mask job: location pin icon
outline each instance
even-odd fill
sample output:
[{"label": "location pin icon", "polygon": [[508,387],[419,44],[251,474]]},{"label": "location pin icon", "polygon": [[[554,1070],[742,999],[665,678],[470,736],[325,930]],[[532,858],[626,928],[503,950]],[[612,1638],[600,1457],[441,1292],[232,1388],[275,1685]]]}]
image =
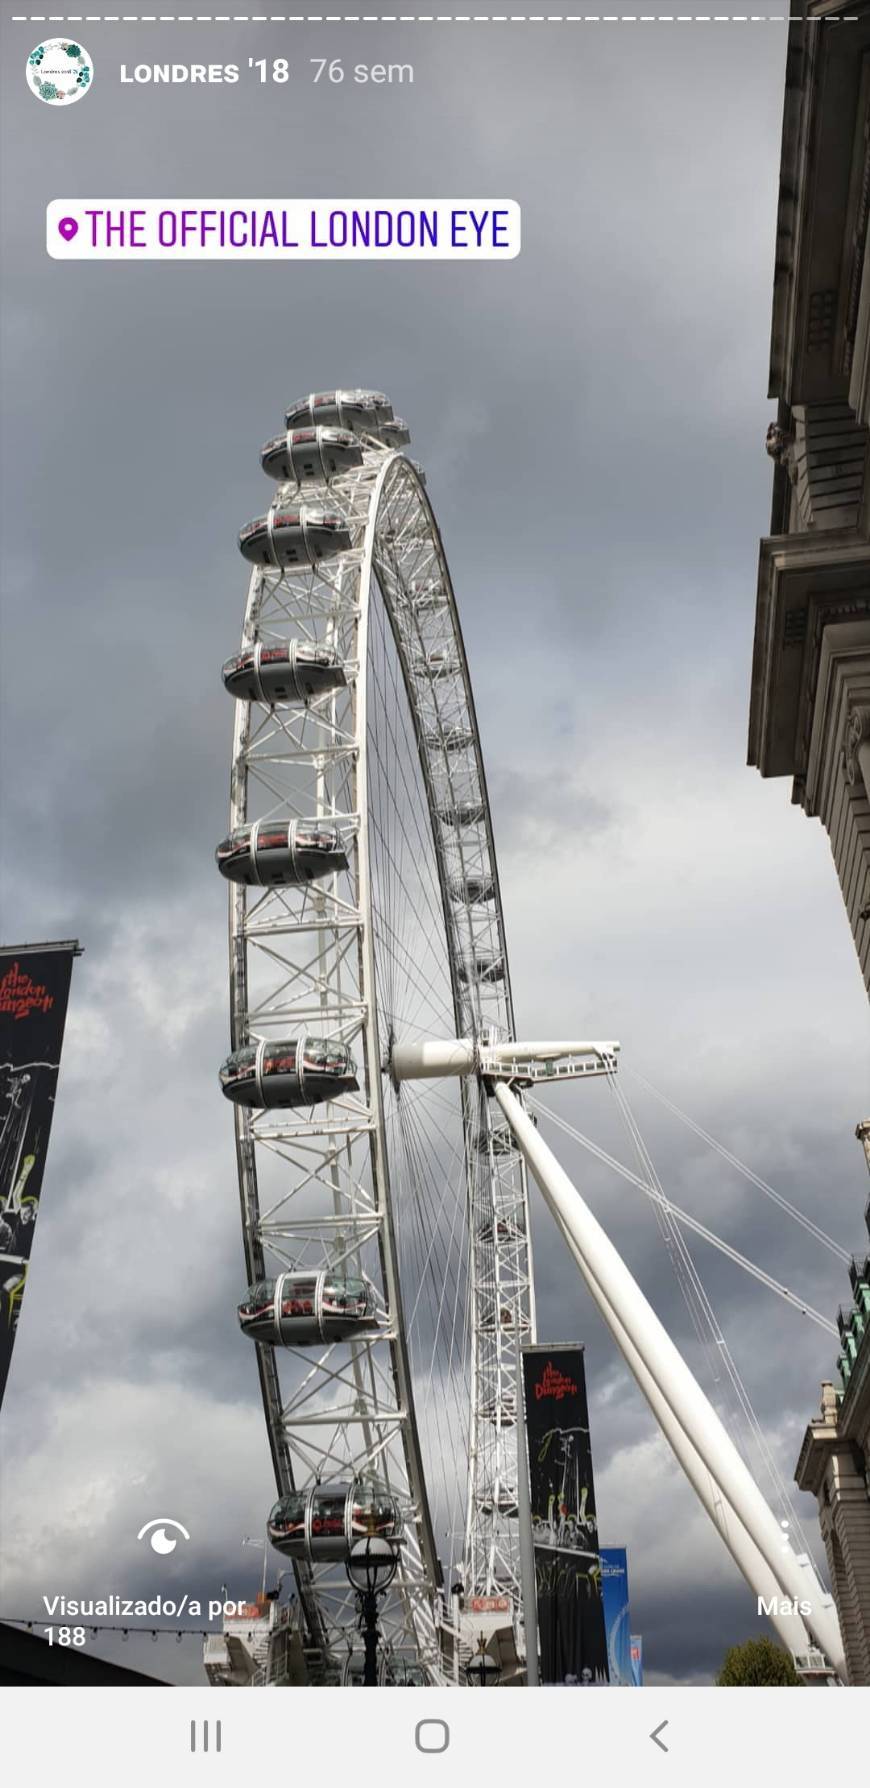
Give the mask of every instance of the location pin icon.
[{"label": "location pin icon", "polygon": [[67,217],[60,220],[58,226],[59,232],[65,241],[70,241],[74,238],[78,231],[79,226],[77,220],[72,217]]}]

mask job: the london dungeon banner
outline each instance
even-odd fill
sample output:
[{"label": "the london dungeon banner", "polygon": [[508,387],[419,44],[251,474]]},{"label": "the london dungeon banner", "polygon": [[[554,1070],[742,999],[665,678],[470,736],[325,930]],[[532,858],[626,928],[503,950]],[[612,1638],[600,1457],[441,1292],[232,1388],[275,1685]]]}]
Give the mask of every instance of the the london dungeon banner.
[{"label": "the london dungeon banner", "polygon": [[18,949],[0,948],[0,1404],[3,1398],[23,1296],[38,1210],[58,1076],[73,956],[79,948],[73,943]]},{"label": "the london dungeon banner", "polygon": [[532,1533],[535,1563],[541,1683],[574,1686],[608,1682],[608,1664],[583,1353],[582,1347],[531,1347],[523,1350],[523,1382]]}]

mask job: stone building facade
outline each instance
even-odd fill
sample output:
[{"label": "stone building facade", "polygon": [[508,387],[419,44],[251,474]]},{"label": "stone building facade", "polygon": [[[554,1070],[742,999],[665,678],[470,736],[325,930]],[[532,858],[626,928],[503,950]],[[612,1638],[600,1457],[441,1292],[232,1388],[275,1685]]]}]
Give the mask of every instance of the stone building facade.
[{"label": "stone building facade", "polygon": [[[792,801],[826,828],[865,987],[870,987],[870,406],[870,1],[805,0],[789,30],[777,228],[769,395],[779,403],[766,443],[774,465],[771,534],[761,542],[749,725],[749,763],[767,777],[791,777]],[[823,1384],[820,1416],[807,1427],[796,1471],[798,1485],[815,1494],[852,1684],[870,1684],[870,1258],[851,1263],[852,1304],[840,1314],[839,1386]],[[870,1122],[857,1127],[870,1167]]]},{"label": "stone building facade", "polygon": [[[807,1427],[795,1474],[799,1487],[816,1495],[833,1592],[838,1610],[851,1684],[870,1685],[870,1251],[863,1261],[853,1260],[850,1270],[852,1304],[838,1314],[841,1349],[838,1361],[840,1384],[823,1383],[820,1415]],[[870,1167],[870,1121],[858,1125],[857,1136],[864,1145]],[[870,1247],[870,1198],[865,1213]]]},{"label": "stone building facade", "polygon": [[[829,839],[865,984],[870,992],[870,475],[870,266],[868,262],[868,216],[870,212],[870,4],[833,5],[806,4],[806,20],[789,27],[777,233],[769,395],[778,399],[778,413],[766,440],[774,465],[771,533],[761,544],[749,731],[749,762],[765,776],[791,776],[793,801],[809,816],[822,820]],[[847,29],[827,29],[825,18],[843,12],[851,17]]]}]

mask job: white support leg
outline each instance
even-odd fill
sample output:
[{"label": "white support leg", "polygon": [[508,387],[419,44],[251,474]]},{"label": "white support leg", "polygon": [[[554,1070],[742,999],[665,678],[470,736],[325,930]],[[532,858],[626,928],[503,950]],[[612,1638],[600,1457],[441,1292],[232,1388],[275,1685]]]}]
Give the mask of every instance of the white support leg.
[{"label": "white support leg", "polygon": [[652,1387],[651,1406],[667,1437],[692,1482],[690,1455],[673,1444],[681,1433],[722,1498],[723,1512],[732,1513],[765,1567],[761,1581],[756,1574],[756,1561],[734,1528],[741,1557],[731,1548],[757,1595],[771,1596],[771,1578],[784,1598],[808,1606],[805,1625],[838,1674],[845,1681],[845,1661],[836,1610],[810,1567],[803,1565],[783,1539],[782,1530],[706,1397],[616,1250],[507,1084],[495,1081],[492,1090],[591,1291],[647,1398]]},{"label": "white support leg", "polygon": [[[612,1333],[674,1454],[725,1545],[755,1595],[776,1606],[769,1617],[787,1648],[797,1657],[807,1654],[813,1643],[800,1615],[779,1613],[782,1591],[745,1527],[723,1496],[686,1433],[678,1423],[625,1330],[597,1286],[590,1283],[591,1294]],[[579,1250],[569,1242],[571,1252],[580,1265]]]}]

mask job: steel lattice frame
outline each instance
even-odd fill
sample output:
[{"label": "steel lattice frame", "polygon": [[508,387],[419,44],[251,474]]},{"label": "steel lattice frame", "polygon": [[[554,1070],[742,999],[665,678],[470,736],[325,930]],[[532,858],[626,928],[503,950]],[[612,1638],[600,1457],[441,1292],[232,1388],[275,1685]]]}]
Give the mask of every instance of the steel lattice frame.
[{"label": "steel lattice frame", "polygon": [[[369,758],[384,777],[402,723],[416,751],[425,810],[416,822],[434,855],[443,956],[456,1035],[514,1037],[509,974],[489,807],[468,669],[446,559],[420,474],[405,456],[365,437],[362,467],[329,482],[328,504],[350,527],[352,549],[312,567],[253,571],[249,582],[242,644],[303,638],[334,647],[345,667],[347,686],[303,705],[236,702],[230,817],[232,828],[253,819],[327,816],[341,827],[349,869],[304,887],[230,887],[231,1047],[282,1035],[327,1034],[352,1046],[361,1090],[306,1110],[234,1111],[246,1263],[251,1281],[294,1266],[362,1272],[375,1289],[380,1315],[378,1333],[348,1343],[279,1350],[259,1345],[256,1352],[278,1491],[353,1475],[378,1478],[401,1496],[409,1512],[401,1566],[381,1623],[388,1647],[421,1658],[434,1681],[442,1670],[438,1628],[444,1588],[434,1532],[431,1442],[423,1443],[415,1399],[447,1409],[458,1455],[448,1466],[464,1478],[464,1532],[452,1552],[468,1593],[508,1592],[520,1612],[515,1424],[521,1344],[535,1337],[525,1169],[494,1104],[473,1080],[457,1086],[468,1282],[466,1302],[456,1274],[452,1322],[461,1306],[469,1337],[468,1408],[462,1413],[429,1369],[428,1397],[410,1356],[408,1306],[421,1303],[402,1237],[405,1168],[398,1159],[414,1091],[390,1081],[388,983],[393,971],[426,994],[419,966],[421,928],[435,937],[433,912],[412,914],[400,940],[379,912],[392,857],[387,829],[378,825]],[[343,1569],[314,1563],[295,1567],[310,1638],[333,1669],[350,1644],[356,1610]],[[430,1160],[411,1170],[439,1182]],[[393,653],[395,676],[389,691],[384,667]],[[432,1242],[446,1218],[435,1211]]]}]

